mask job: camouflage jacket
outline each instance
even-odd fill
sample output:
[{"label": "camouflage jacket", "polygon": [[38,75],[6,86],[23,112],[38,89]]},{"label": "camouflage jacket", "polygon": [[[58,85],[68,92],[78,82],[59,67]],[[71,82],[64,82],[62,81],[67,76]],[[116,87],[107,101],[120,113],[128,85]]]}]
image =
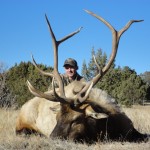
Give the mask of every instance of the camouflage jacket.
[{"label": "camouflage jacket", "polygon": [[[68,79],[70,78],[66,75],[68,74],[61,74],[62,79],[64,84],[64,86],[66,86],[72,82],[76,80],[77,81],[87,82],[86,81],[82,76],[80,76],[77,72],[73,79]],[[56,80],[54,78],[54,83],[55,87],[58,87],[58,84]],[[51,86],[47,89],[50,90],[52,89],[52,86]]]},{"label": "camouflage jacket", "polygon": [[77,73],[76,74],[73,79],[69,79],[69,78],[66,74],[62,74],[61,76],[63,80],[65,86],[76,80],[77,81],[81,81],[85,82],[85,79]]}]

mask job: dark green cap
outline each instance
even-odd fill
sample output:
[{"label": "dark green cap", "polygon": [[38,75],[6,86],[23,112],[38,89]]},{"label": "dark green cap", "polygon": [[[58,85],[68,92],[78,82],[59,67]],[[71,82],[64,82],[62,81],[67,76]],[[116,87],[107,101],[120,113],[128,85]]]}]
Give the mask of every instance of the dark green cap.
[{"label": "dark green cap", "polygon": [[78,69],[78,65],[76,60],[72,58],[67,58],[69,59],[66,59],[63,66],[66,67],[64,66],[69,65],[73,67],[77,67]]}]

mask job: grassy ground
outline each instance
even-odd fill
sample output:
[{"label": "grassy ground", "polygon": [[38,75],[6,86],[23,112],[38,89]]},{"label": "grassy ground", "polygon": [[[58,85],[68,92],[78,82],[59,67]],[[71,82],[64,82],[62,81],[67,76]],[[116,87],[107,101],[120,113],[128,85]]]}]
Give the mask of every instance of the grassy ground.
[{"label": "grassy ground", "polygon": [[[20,136],[16,136],[15,133],[15,122],[18,112],[17,110],[9,109],[0,109],[0,150],[84,150],[82,149],[91,150],[102,150],[100,149],[107,150],[130,150],[128,149],[137,150],[149,150],[150,148],[150,139],[147,143],[143,143],[115,142],[98,142],[95,144],[89,146],[85,144],[79,144],[73,143],[69,141],[62,141],[58,139],[53,140],[51,139],[46,139],[48,138],[33,135],[29,137],[24,136],[24,135]],[[150,135],[150,106],[145,106],[141,107],[138,106],[131,108],[124,108],[125,113],[129,116],[133,122],[135,127],[139,131],[143,133],[149,133]]]}]

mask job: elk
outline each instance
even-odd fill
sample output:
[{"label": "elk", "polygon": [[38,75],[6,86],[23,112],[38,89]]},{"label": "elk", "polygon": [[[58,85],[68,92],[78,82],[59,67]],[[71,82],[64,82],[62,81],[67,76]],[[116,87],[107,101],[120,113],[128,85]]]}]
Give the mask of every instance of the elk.
[{"label": "elk", "polygon": [[[64,86],[61,76],[58,71],[58,48],[59,44],[68,39],[80,31],[80,29],[70,34],[62,39],[57,41],[53,32],[51,26],[46,15],[46,18],[52,39],[54,50],[54,69],[52,73],[45,72],[38,67],[33,57],[33,62],[34,66],[38,69],[40,73],[55,78],[58,83],[59,87],[56,89],[53,83],[53,90],[44,93],[40,91],[33,87],[29,81],[26,82],[31,93],[36,96],[36,97],[26,103],[22,108],[19,116],[17,120],[16,131],[19,132],[25,129],[35,130],[36,131],[52,138],[58,137],[63,139],[67,139],[80,142],[84,141],[88,143],[92,143],[95,141],[107,139],[114,140],[131,141],[143,141],[147,139],[147,134],[143,134],[137,131],[134,127],[132,122],[121,109],[117,104],[113,98],[104,91],[100,89],[94,87],[99,80],[104,76],[111,66],[116,56],[121,35],[130,27],[132,23],[136,22],[140,22],[144,20],[133,20],[129,21],[125,27],[119,31],[116,31],[113,26],[100,16],[97,15],[90,11],[84,10],[89,14],[95,17],[102,22],[111,30],[112,34],[112,50],[110,58],[108,62],[104,68],[100,68],[94,56],[94,60],[99,72],[92,80],[86,83],[86,82],[75,81],[68,85]],[[42,125],[45,129],[47,126],[47,130],[42,129]],[[47,118],[49,121],[45,121]],[[40,125],[37,124],[40,122]],[[52,121],[53,125],[51,126]]]}]

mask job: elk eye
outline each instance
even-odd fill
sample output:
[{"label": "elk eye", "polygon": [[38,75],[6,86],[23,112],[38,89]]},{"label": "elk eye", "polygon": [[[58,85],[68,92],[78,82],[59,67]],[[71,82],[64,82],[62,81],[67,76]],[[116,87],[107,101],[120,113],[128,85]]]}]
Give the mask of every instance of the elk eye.
[{"label": "elk eye", "polygon": [[77,119],[78,120],[74,120],[71,125],[73,127],[78,126],[76,125],[81,124],[81,122]]},{"label": "elk eye", "polygon": [[72,126],[83,123],[84,122],[84,118],[83,117],[85,116],[81,115],[77,115],[72,121]]},{"label": "elk eye", "polygon": [[73,128],[76,124],[76,122],[73,122],[71,125]]}]

